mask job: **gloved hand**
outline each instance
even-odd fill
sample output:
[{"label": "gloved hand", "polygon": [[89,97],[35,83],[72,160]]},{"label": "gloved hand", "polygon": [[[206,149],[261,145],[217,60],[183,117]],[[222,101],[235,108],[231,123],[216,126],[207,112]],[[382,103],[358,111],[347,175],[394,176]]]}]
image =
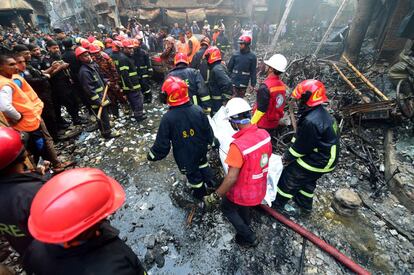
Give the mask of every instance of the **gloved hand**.
[{"label": "gloved hand", "polygon": [[203,201],[207,209],[211,209],[214,206],[219,203],[220,199],[220,196],[215,192],[212,193],[212,194],[203,197]]}]

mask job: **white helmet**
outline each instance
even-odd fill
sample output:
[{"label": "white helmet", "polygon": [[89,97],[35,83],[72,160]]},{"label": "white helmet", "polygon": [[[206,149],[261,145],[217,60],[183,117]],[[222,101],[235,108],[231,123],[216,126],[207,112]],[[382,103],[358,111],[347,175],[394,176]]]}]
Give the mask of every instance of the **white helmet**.
[{"label": "white helmet", "polygon": [[236,97],[231,99],[230,99],[226,105],[225,110],[226,114],[226,118],[231,121],[231,117],[233,117],[243,113],[251,111],[252,108],[250,106],[248,102],[241,98]]},{"label": "white helmet", "polygon": [[285,72],[288,62],[284,55],[279,54],[275,54],[269,59],[264,61],[265,64],[271,67],[280,72]]}]

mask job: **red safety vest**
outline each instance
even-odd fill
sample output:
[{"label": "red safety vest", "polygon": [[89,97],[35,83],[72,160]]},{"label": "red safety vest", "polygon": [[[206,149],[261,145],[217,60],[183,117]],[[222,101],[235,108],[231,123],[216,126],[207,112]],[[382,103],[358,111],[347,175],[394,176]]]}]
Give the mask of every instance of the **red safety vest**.
[{"label": "red safety vest", "polygon": [[231,144],[235,144],[242,154],[244,162],[239,174],[238,179],[232,187],[226,194],[227,198],[235,204],[246,206],[252,206],[259,205],[265,197],[266,191],[268,168],[269,159],[272,153],[272,148],[270,135],[264,130],[260,129],[255,125],[251,126],[241,130],[232,136],[236,139]]},{"label": "red safety vest", "polygon": [[[266,112],[263,116],[258,122],[257,124],[259,128],[269,129],[273,129],[277,127],[281,118],[283,118],[284,114],[285,101],[286,97],[286,87],[284,83],[280,80],[279,76],[273,74],[266,78],[264,82],[270,92],[270,98],[268,108]],[[257,106],[253,109],[256,110]]]}]

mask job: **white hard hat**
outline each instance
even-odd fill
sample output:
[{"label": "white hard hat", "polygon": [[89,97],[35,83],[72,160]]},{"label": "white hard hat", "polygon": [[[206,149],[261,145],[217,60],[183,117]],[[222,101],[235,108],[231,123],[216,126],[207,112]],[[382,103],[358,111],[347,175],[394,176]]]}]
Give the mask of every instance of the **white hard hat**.
[{"label": "white hard hat", "polygon": [[275,54],[269,59],[264,61],[265,64],[271,67],[280,72],[285,72],[288,62],[284,55],[279,54]]},{"label": "white hard hat", "polygon": [[226,118],[230,120],[230,118],[239,114],[251,111],[251,108],[248,102],[241,98],[236,97],[231,99],[230,99],[226,105],[225,110],[226,114]]}]

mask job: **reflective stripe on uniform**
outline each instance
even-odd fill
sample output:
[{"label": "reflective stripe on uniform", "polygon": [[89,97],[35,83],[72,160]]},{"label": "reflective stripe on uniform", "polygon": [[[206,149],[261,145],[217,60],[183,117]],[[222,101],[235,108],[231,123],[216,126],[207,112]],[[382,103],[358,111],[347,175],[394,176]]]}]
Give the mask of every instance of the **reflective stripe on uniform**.
[{"label": "reflective stripe on uniform", "polygon": [[198,104],[197,96],[195,95],[193,95],[192,100],[193,100],[193,104],[195,105],[199,105]]},{"label": "reflective stripe on uniform", "polygon": [[203,186],[203,182],[199,182],[201,183],[193,184],[190,183],[191,188],[195,189],[196,188],[201,188]]},{"label": "reflective stripe on uniform", "polygon": [[106,106],[110,104],[110,101],[108,100],[106,100],[102,103],[101,104],[102,106]]},{"label": "reflective stripe on uniform", "polygon": [[102,92],[104,88],[102,87],[95,89],[95,92],[100,93],[98,92]]},{"label": "reflective stripe on uniform", "polygon": [[148,75],[142,75],[142,78],[148,78],[150,76]]},{"label": "reflective stripe on uniform", "polygon": [[205,96],[199,99],[204,102],[205,101],[207,101],[211,99],[211,97],[209,96]]},{"label": "reflective stripe on uniform", "polygon": [[224,97],[226,99],[230,99],[232,96],[233,95],[223,94],[222,97]]},{"label": "reflective stripe on uniform", "polygon": [[222,96],[212,96],[212,99],[215,100],[222,100]]},{"label": "reflective stripe on uniform", "polygon": [[306,197],[311,198],[313,198],[314,194],[313,193],[309,193],[302,190],[300,190],[299,193]]},{"label": "reflective stripe on uniform", "polygon": [[99,99],[99,95],[95,95],[89,99],[94,100],[95,100]]},{"label": "reflective stripe on uniform", "polygon": [[275,86],[270,88],[270,92],[284,91],[286,89],[285,86]]},{"label": "reflective stripe on uniform", "polygon": [[127,70],[129,70],[129,66],[123,66],[119,68],[120,71]]},{"label": "reflective stripe on uniform", "polygon": [[277,188],[277,193],[284,197],[289,199],[293,198],[293,195],[292,195],[288,193],[283,192],[278,186]]},{"label": "reflective stripe on uniform", "polygon": [[91,107],[95,109],[101,107],[98,105],[91,105]]},{"label": "reflective stripe on uniform", "polygon": [[296,137],[293,136],[291,140],[292,144],[293,143],[296,141]]},{"label": "reflective stripe on uniform", "polygon": [[305,156],[305,155],[299,153],[294,150],[293,147],[290,147],[288,151],[295,157],[298,158]]},{"label": "reflective stripe on uniform", "polygon": [[155,159],[155,155],[153,154],[151,150],[149,150],[149,155],[151,159]]},{"label": "reflective stripe on uniform", "polygon": [[149,90],[142,92],[145,94],[151,93],[151,92],[150,88]]},{"label": "reflective stripe on uniform", "polygon": [[147,68],[147,66],[141,66],[138,68],[143,69]]},{"label": "reflective stripe on uniform", "polygon": [[320,173],[326,173],[334,170],[335,167],[331,167],[335,160],[336,156],[336,145],[334,145],[331,147],[330,154],[330,158],[327,164],[324,168],[320,168],[314,167],[306,163],[300,158],[297,159],[297,163],[304,168],[310,171]]},{"label": "reflective stripe on uniform", "polygon": [[136,85],[132,87],[134,90],[142,88],[141,87],[141,85],[139,84],[137,85]]},{"label": "reflective stripe on uniform", "polygon": [[208,162],[206,162],[206,163],[199,166],[200,169],[205,168],[209,166]]},{"label": "reflective stripe on uniform", "polygon": [[250,147],[244,150],[243,150],[242,154],[245,155],[246,155],[258,149],[262,146],[271,141],[271,139],[272,138],[268,137],[267,138],[261,141],[253,146]]},{"label": "reflective stripe on uniform", "polygon": [[129,75],[130,77],[138,75],[137,74],[136,70],[135,72],[133,72],[129,73]]},{"label": "reflective stripe on uniform", "polygon": [[268,172],[268,168],[264,168],[266,169],[263,169],[263,172],[259,174],[253,175],[252,174],[252,179],[254,180],[259,179],[263,177],[265,172]]}]

